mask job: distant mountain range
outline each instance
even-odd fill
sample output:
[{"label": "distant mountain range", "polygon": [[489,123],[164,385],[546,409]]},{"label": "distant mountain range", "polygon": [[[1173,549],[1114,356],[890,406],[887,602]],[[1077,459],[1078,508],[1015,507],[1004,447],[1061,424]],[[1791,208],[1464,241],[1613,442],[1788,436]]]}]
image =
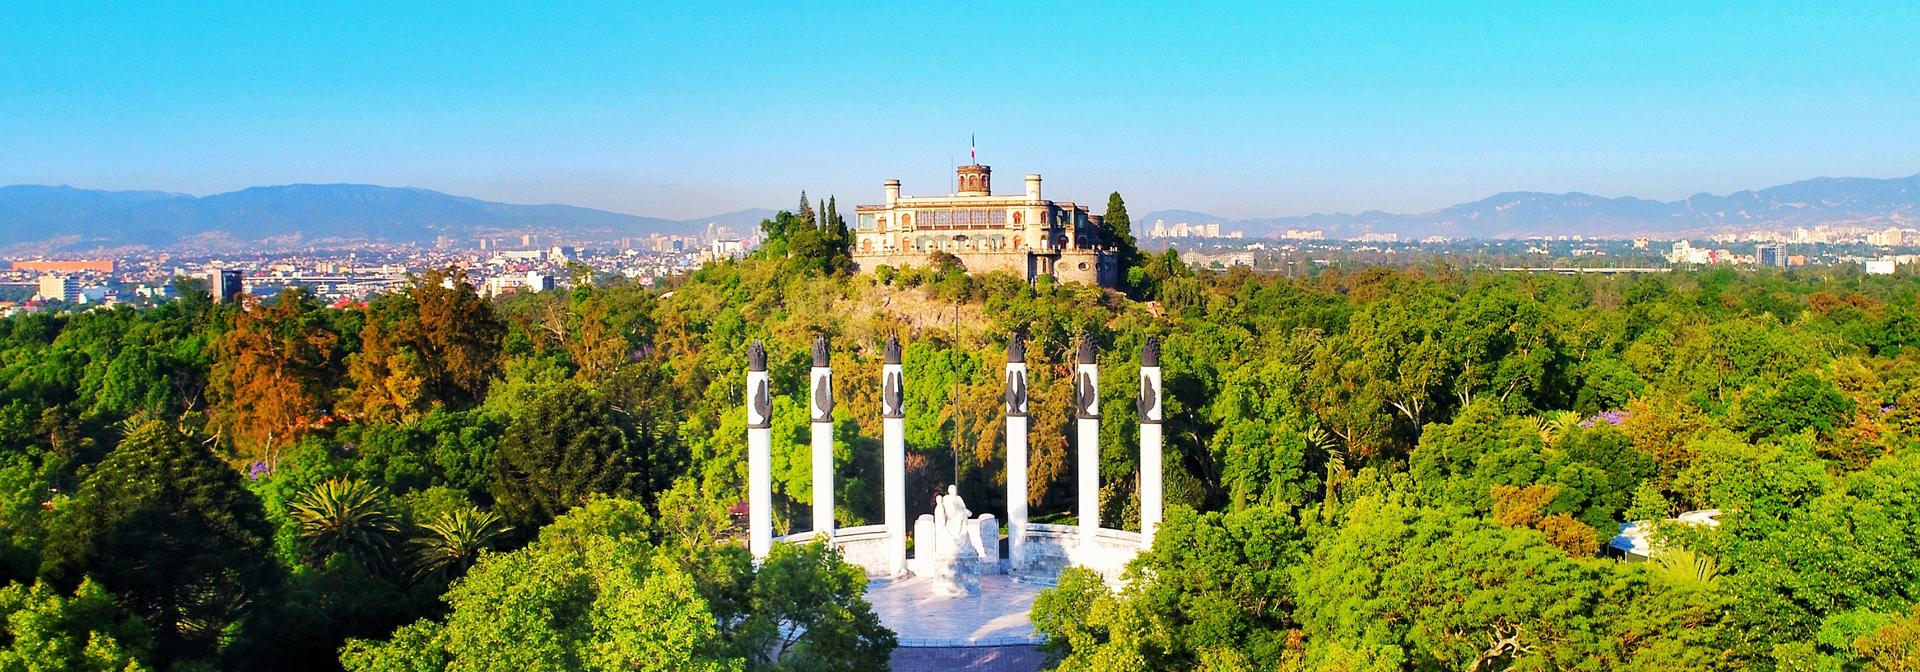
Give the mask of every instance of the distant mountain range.
[{"label": "distant mountain range", "polygon": [[423,189],[350,184],[299,184],[253,188],[202,197],[155,191],[99,191],[60,186],[23,185],[0,187],[0,248],[28,244],[69,249],[139,245],[165,247],[183,244],[222,246],[259,244],[324,245],[366,241],[432,243],[441,235],[468,242],[484,234],[517,232],[555,233],[567,238],[605,239],[654,234],[692,234],[711,222],[743,233],[774,211],[757,208],[684,221],[645,217],[565,205],[521,205],[491,202]]},{"label": "distant mountain range", "polygon": [[1580,193],[1509,192],[1424,213],[1404,214],[1370,211],[1354,214],[1322,214],[1264,219],[1234,220],[1186,210],[1157,211],[1131,217],[1137,234],[1144,236],[1157,220],[1195,224],[1220,223],[1223,232],[1240,228],[1248,237],[1279,236],[1289,229],[1324,231],[1329,238],[1349,238],[1368,233],[1398,233],[1403,239],[1442,236],[1452,238],[1513,238],[1534,235],[1582,235],[1604,237],[1656,234],[1700,234],[1732,230],[1810,228],[1819,224],[1912,227],[1920,218],[1920,175],[1895,179],[1817,178],[1755,191],[1742,191],[1724,196],[1703,193],[1683,200],[1666,202],[1627,197],[1609,198]]},{"label": "distant mountain range", "polygon": [[[751,209],[687,220],[652,218],[565,205],[520,205],[492,202],[422,189],[346,184],[254,187],[205,197],[154,191],[104,191],[29,185],[0,187],[0,250],[58,251],[141,245],[161,247],[325,246],[357,242],[432,243],[442,235],[465,243],[486,234],[543,233],[579,240],[697,233],[711,222],[744,234],[774,211]],[[1242,229],[1248,237],[1277,236],[1289,229],[1322,230],[1331,238],[1351,238],[1367,233],[1398,233],[1404,238],[1507,238],[1542,235],[1606,236],[1700,234],[1731,230],[1782,229],[1820,225],[1913,226],[1920,218],[1920,175],[1897,179],[1819,178],[1771,188],[1717,196],[1705,193],[1674,202],[1572,193],[1510,192],[1425,213],[1399,214],[1376,211],[1238,220],[1185,210],[1162,210],[1132,217],[1137,234],[1145,235],[1155,222],[1221,223],[1224,230]]]}]

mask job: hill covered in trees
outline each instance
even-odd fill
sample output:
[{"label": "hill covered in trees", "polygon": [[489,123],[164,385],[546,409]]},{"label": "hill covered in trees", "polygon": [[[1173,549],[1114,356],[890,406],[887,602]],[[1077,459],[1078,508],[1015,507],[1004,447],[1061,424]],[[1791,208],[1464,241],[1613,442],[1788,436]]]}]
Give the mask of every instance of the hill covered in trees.
[{"label": "hill covered in trees", "polygon": [[[0,320],[0,669],[348,669],[353,670],[880,669],[894,643],[861,599],[864,577],[819,546],[788,546],[755,568],[726,509],[745,498],[744,358],[749,342],[764,340],[772,379],[776,526],[807,530],[811,484],[804,394],[814,338],[833,341],[838,522],[850,526],[880,519],[879,374],[884,339],[896,334],[905,344],[909,504],[921,508],[949,481],[983,511],[1005,511],[1000,375],[1008,335],[1024,333],[1032,379],[1030,505],[1046,521],[1072,514],[1070,343],[1091,334],[1107,380],[1131,381],[1145,337],[1163,341],[1169,518],[1121,591],[1072,570],[1036,603],[1034,618],[1066,670],[1910,669],[1920,646],[1920,349],[1920,279],[1834,269],[1688,272],[1620,277],[1521,275],[1446,267],[1330,268],[1299,278],[1188,270],[1174,254],[1138,256],[1126,292],[962,271],[950,257],[876,276],[848,276],[838,214],[807,209],[767,221],[770,243],[753,258],[710,265],[666,287],[645,288],[581,270],[570,289],[483,300],[455,274],[429,273],[367,305],[328,309],[296,291],[243,307],[213,305],[202,291],[156,309],[32,315]],[[1134,390],[1121,383],[1102,398],[1103,520],[1138,526]],[[1627,564],[1599,553],[1622,521],[1653,521],[1656,561]],[[1664,522],[1698,508],[1720,510],[1717,528]],[[935,324],[928,306],[962,316]]]}]

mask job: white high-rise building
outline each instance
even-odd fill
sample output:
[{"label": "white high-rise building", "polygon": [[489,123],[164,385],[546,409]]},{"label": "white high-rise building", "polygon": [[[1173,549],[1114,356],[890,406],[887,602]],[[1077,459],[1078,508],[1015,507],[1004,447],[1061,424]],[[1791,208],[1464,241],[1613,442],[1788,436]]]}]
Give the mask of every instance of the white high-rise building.
[{"label": "white high-rise building", "polygon": [[78,302],[81,294],[78,282],[69,276],[49,275],[43,275],[39,280],[39,287],[37,297],[41,300],[56,300],[71,304]]}]

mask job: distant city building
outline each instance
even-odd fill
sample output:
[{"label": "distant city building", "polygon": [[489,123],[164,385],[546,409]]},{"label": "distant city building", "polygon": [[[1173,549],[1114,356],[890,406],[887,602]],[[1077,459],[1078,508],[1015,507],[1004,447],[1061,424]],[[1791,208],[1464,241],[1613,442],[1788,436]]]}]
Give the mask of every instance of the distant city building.
[{"label": "distant city building", "polygon": [[239,301],[245,294],[242,271],[233,269],[223,269],[210,272],[208,278],[213,299],[218,303],[229,303]]},{"label": "distant city building", "polygon": [[1894,274],[1897,268],[1897,261],[1890,259],[1883,259],[1879,260],[1870,260],[1865,262],[1865,273],[1872,275],[1889,275]]},{"label": "distant city building", "polygon": [[532,291],[539,292],[549,291],[555,289],[556,285],[555,280],[553,276],[536,272],[528,272],[525,281],[525,286]]},{"label": "distant city building", "polygon": [[1901,229],[1891,227],[1882,231],[1868,234],[1867,239],[1868,244],[1879,246],[1903,246],[1903,233]]},{"label": "distant city building", "polygon": [[85,273],[89,272],[112,273],[115,269],[115,262],[111,260],[31,260],[11,262],[11,269],[17,271],[48,273]]},{"label": "distant city building", "polygon": [[970,165],[957,168],[959,192],[946,197],[902,197],[898,180],[885,181],[885,204],[857,206],[853,260],[861,273],[870,273],[880,265],[901,266],[926,264],[928,255],[939,250],[954,254],[968,272],[1008,271],[1028,281],[1045,274],[1064,282],[1079,282],[1110,287],[1118,283],[1119,270],[1116,252],[1102,236],[1101,217],[1092,215],[1086,206],[1042,199],[1040,174],[1026,175],[1024,195],[993,196],[988,165]]},{"label": "distant city building", "polygon": [[1671,263],[1678,264],[1686,263],[1693,264],[1706,264],[1715,262],[1714,252],[1707,248],[1694,248],[1688,240],[1681,240],[1673,244],[1671,252],[1667,257]]},{"label": "distant city building", "polygon": [[79,303],[81,298],[81,291],[78,282],[71,277],[58,275],[44,275],[39,278],[37,298],[41,300],[56,300],[71,304]]},{"label": "distant city building", "polygon": [[1326,240],[1325,232],[1321,230],[1298,230],[1288,229],[1283,235],[1283,239],[1294,240]]},{"label": "distant city building", "polygon": [[1787,265],[1790,267],[1803,267],[1807,265],[1807,257],[1804,255],[1789,255],[1787,258]]},{"label": "distant city building", "polygon": [[735,239],[715,239],[710,246],[710,253],[714,259],[740,258],[745,256],[746,248],[743,241]]},{"label": "distant city building", "polygon": [[1384,242],[1388,243],[1399,242],[1400,238],[1398,233],[1366,233],[1354,239],[1359,242]]},{"label": "distant city building", "polygon": [[1761,245],[1756,248],[1756,264],[1763,267],[1785,267],[1787,263],[1785,245]]}]

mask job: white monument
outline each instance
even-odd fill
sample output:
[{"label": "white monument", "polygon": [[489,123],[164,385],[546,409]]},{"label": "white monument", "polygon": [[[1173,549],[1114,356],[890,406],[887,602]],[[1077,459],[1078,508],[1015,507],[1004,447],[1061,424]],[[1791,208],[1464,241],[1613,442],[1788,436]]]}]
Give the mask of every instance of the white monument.
[{"label": "white monument", "polygon": [[915,539],[922,545],[913,562],[914,574],[935,578],[935,590],[945,594],[972,596],[979,594],[982,573],[998,573],[998,523],[992,515],[983,515],[976,519],[957,492],[957,487],[950,485],[945,495],[937,496],[934,514],[923,514],[916,523]]}]

